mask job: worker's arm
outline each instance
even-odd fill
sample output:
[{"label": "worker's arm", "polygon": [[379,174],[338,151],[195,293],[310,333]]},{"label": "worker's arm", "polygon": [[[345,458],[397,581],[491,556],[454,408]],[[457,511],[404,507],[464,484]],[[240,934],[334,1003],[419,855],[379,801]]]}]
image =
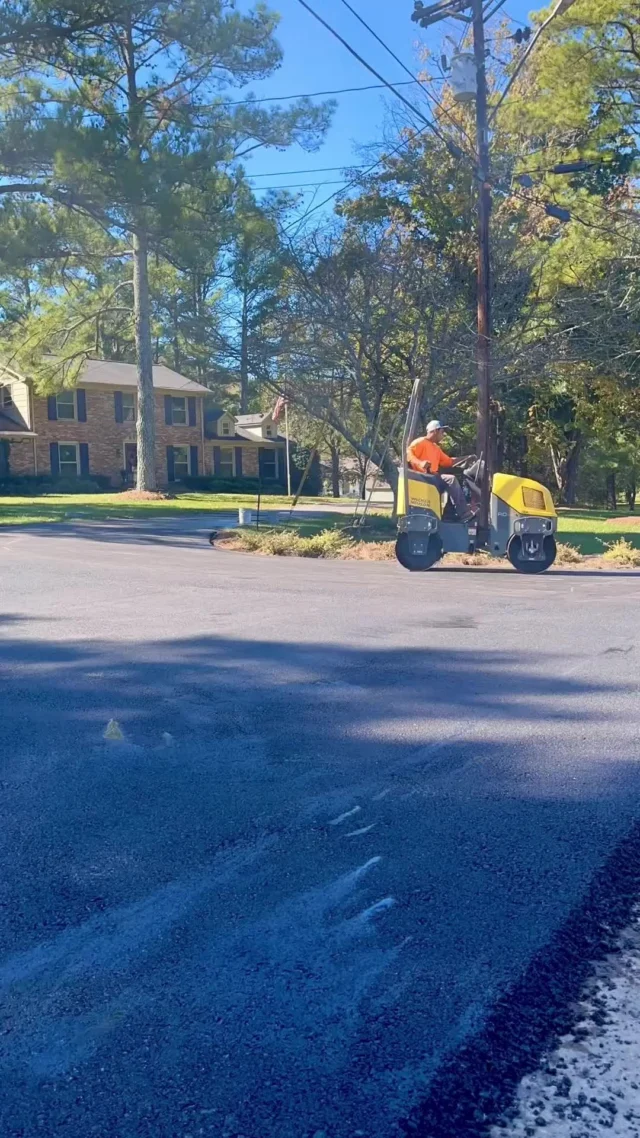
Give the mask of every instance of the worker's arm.
[{"label": "worker's arm", "polygon": [[421,445],[424,440],[420,438],[415,440],[407,449],[407,459],[409,467],[416,471],[424,473],[429,473],[430,467],[428,462],[420,457],[420,453]]},{"label": "worker's arm", "polygon": [[454,467],[459,460],[449,456],[440,448],[439,459],[439,466],[446,468],[450,468]]}]

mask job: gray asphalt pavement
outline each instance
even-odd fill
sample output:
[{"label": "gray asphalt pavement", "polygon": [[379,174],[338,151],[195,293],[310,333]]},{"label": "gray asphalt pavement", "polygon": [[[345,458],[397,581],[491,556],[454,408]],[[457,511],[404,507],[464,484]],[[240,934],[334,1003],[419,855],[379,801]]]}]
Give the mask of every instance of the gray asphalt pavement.
[{"label": "gray asphalt pavement", "polygon": [[[394,565],[263,559],[212,550],[203,540],[147,546],[134,538],[103,542],[53,529],[0,535],[2,734],[0,832],[3,872],[0,887],[0,1133],[5,1137],[209,1138],[392,1138],[446,1058],[480,1027],[498,995],[514,982],[583,898],[594,875],[640,815],[638,575],[560,574],[530,580],[513,574],[444,571],[410,576]],[[125,742],[106,742],[102,734],[111,718],[122,726]]]}]

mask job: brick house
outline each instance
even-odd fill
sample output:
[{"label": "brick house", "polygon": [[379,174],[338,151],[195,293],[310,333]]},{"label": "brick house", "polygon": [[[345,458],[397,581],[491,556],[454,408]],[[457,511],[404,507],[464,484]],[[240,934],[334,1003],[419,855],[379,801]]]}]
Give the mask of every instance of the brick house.
[{"label": "brick house", "polygon": [[[136,466],[136,425],[137,373],[133,364],[96,360],[87,361],[77,386],[47,397],[37,395],[29,381],[5,368],[0,374],[0,477],[45,475],[64,478],[101,476],[108,479],[114,487],[121,486]],[[257,477],[259,469],[264,480],[280,482],[285,476],[284,445],[269,415],[233,417],[223,409],[212,407],[209,389],[160,364],[154,368],[156,427],[156,479],[161,486],[192,476],[216,474],[225,478]]]},{"label": "brick house", "polygon": [[205,413],[205,441],[212,444],[211,459],[213,473],[224,478],[244,477],[255,478],[259,476],[266,482],[271,481],[282,484],[286,482],[286,467],[285,440],[279,433],[270,413],[233,416],[220,407],[207,406]]}]

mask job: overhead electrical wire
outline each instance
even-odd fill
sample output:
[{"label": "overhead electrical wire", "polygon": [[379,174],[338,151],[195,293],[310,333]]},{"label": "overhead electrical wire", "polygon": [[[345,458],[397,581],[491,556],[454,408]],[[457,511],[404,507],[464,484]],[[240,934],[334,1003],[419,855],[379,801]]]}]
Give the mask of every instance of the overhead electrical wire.
[{"label": "overhead electrical wire", "polygon": [[399,144],[383,155],[363,171],[359,178],[355,178],[345,182],[343,186],[318,203],[309,207],[301,217],[294,220],[282,229],[286,233],[295,225],[300,225],[313,213],[322,208],[341,194],[349,189],[358,185],[361,177],[365,177],[379,167],[385,161],[396,154],[406,146],[410,145],[415,139],[426,133],[426,127],[416,132],[412,137],[402,139]]},{"label": "overhead electrical wire", "polygon": [[[485,7],[484,16],[484,21],[487,22],[496,15],[498,11],[502,8],[506,2],[506,0],[497,0],[493,8],[491,6],[492,0],[489,0]],[[491,11],[487,11],[490,7]]]},{"label": "overhead electrical wire", "polygon": [[344,166],[324,167],[303,169],[282,171],[277,171],[247,174],[248,179],[268,177],[290,176],[300,174],[333,172],[340,171],[347,169],[364,169],[365,163],[358,166]]},{"label": "overhead electrical wire", "polygon": [[342,178],[317,182],[311,182],[275,185],[252,187],[257,192],[263,192],[267,190],[291,189],[302,188],[315,188],[321,186],[338,184],[343,186],[344,182]]},{"label": "overhead electrical wire", "polygon": [[[242,106],[248,101],[252,104],[257,103],[280,102],[306,98],[312,98],[382,89],[389,85],[385,82],[381,83],[327,90],[308,93],[266,97],[254,99],[233,101],[225,101],[212,104],[197,104],[195,109],[207,109],[217,106]],[[393,86],[409,86],[420,82],[418,79],[396,81]]]},{"label": "overhead electrical wire", "polygon": [[350,54],[404,103],[406,107],[432,131],[455,157],[463,157],[465,152],[459,147],[446,138],[434,123],[430,120],[387,80],[352,47],[344,37],[304,0],[297,0],[300,4],[348,50]]},{"label": "overhead electrical wire", "polygon": [[[442,113],[446,115],[452,123],[465,137],[471,145],[471,141],[465,131],[455,119],[393,50],[389,46],[347,0],[340,0],[343,4],[360,23],[375,39],[411,78],[413,82],[418,83],[422,91]],[[499,0],[500,4],[506,0]]]},{"label": "overhead electrical wire", "polygon": [[[289,101],[303,99],[387,89],[389,84],[385,82],[380,83],[295,94],[255,98],[248,96],[244,99],[233,101],[222,100],[211,103],[190,104],[187,109],[195,113],[225,107],[230,107]],[[83,113],[105,119],[118,119],[122,116],[118,111],[108,112],[104,111],[98,112],[90,107],[84,107]],[[398,87],[420,85],[420,79],[394,81],[393,86]],[[12,121],[23,122],[23,117],[17,116],[0,118],[0,125],[10,125]],[[39,121],[58,121],[59,115],[44,115],[39,117]],[[49,103],[54,102],[61,103],[61,100],[44,100]]]}]

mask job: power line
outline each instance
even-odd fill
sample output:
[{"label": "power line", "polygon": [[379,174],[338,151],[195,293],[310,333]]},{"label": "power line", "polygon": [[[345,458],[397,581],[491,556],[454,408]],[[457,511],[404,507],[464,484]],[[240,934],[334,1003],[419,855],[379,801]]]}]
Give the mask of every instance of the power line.
[{"label": "power line", "polygon": [[250,174],[246,175],[249,179],[279,176],[287,176],[312,173],[343,171],[346,169],[364,169],[364,164],[347,167],[343,166],[335,167],[324,167],[282,171],[274,171],[266,173]]},{"label": "power line", "polygon": [[[241,100],[231,101],[226,100],[209,103],[188,104],[187,109],[195,113],[218,108],[262,104],[328,96],[388,89],[389,84],[385,82],[380,83],[311,92],[258,98],[247,97]],[[120,112],[97,111],[90,107],[83,107],[81,113],[99,118],[116,120],[122,117]],[[9,125],[14,122],[20,123],[24,122],[24,118],[18,115],[0,119],[0,125]],[[400,87],[421,84],[419,79],[393,81],[393,87]],[[38,121],[58,121],[59,115],[43,115],[38,117]],[[62,100],[49,100],[43,102],[62,104]],[[148,101],[148,105],[153,111],[153,104]]]},{"label": "power line", "polygon": [[[352,179],[344,184],[341,188],[331,194],[320,202],[307,209],[301,218],[297,218],[284,228],[282,232],[286,233],[297,224],[301,224],[313,213],[322,208],[348,189],[358,185],[360,179]],[[425,133],[427,128],[423,128],[411,137],[402,139],[400,143],[365,169],[360,177],[364,177],[375,170],[385,161]]]},{"label": "power line", "polygon": [[[240,106],[248,102],[252,104],[257,103],[280,102],[306,98],[312,98],[382,89],[389,86],[385,81],[381,83],[307,93],[251,99],[240,100],[231,102],[225,101],[212,104],[197,104],[195,109],[210,109],[216,106]],[[406,80],[394,82],[395,87],[406,86],[421,82],[417,78],[410,81]]]},{"label": "power line", "polygon": [[379,80],[407,106],[410,111],[426,124],[447,147],[455,157],[462,157],[465,153],[442,134],[434,124],[399,91],[374,68],[318,13],[304,0],[297,1],[327,30],[371,73]]},{"label": "power line", "polygon": [[485,22],[487,22],[496,15],[499,10],[504,6],[506,0],[497,0],[494,6],[489,13],[486,9],[491,8],[492,0],[489,0],[485,8],[484,16]]},{"label": "power line", "polygon": [[[340,0],[343,4],[360,23],[375,39],[411,78],[415,82],[419,84],[422,91],[442,113],[446,115],[457,129],[461,130],[469,142],[468,136],[453,117],[411,70],[356,10],[352,6],[348,0]],[[499,0],[500,4],[506,0]]]},{"label": "power line", "polygon": [[274,185],[253,187],[256,192],[263,192],[266,190],[291,189],[307,187],[315,187],[327,185],[344,184],[343,178],[323,181]]}]

